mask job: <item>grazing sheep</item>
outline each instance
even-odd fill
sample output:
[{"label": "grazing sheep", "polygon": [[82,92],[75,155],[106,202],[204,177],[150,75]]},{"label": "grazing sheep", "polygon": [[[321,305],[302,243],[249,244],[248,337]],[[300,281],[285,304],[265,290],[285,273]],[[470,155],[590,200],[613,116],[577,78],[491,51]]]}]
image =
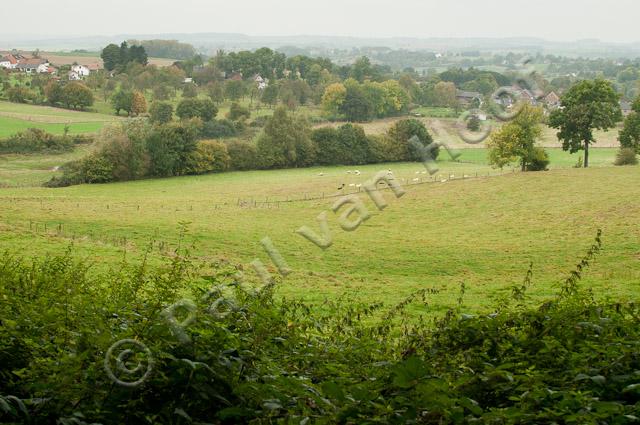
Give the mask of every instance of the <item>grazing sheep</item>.
[{"label": "grazing sheep", "polygon": [[444,179],[440,181],[443,183],[447,182],[447,179]]},{"label": "grazing sheep", "polygon": [[411,181],[415,182],[419,182],[421,180],[419,178],[415,178]]},{"label": "grazing sheep", "polygon": [[342,190],[345,186],[344,182],[343,184],[340,184],[342,185],[338,187],[337,190]]},{"label": "grazing sheep", "polygon": [[355,170],[354,173],[354,174],[359,175],[361,174],[359,170]]},{"label": "grazing sheep", "polygon": [[416,171],[415,173],[416,175],[421,173],[419,172],[421,171]]},{"label": "grazing sheep", "polygon": [[355,184],[351,183],[353,184],[349,184],[349,187],[355,187]]},{"label": "grazing sheep", "polygon": [[351,174],[351,171],[349,170],[345,172],[348,174]]},{"label": "grazing sheep", "polygon": [[357,189],[358,188],[362,187],[362,184],[356,184]]},{"label": "grazing sheep", "polygon": [[324,173],[322,172],[317,175],[319,176],[324,176]]},{"label": "grazing sheep", "polygon": [[424,174],[427,174],[427,171],[423,171],[420,173]]}]

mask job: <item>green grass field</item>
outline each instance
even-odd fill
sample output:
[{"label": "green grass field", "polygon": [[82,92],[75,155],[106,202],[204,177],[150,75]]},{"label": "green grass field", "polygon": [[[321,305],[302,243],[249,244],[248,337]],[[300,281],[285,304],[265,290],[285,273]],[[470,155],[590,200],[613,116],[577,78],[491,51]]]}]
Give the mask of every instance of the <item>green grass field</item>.
[{"label": "green grass field", "polygon": [[67,125],[71,134],[92,133],[100,131],[106,123],[113,122],[119,118],[112,115],[98,113],[74,111],[44,106],[39,106],[6,102],[0,102],[0,137],[6,137],[29,128],[39,128],[55,134],[63,134]]},{"label": "green grass field", "polygon": [[[431,308],[439,312],[452,303],[462,282],[466,283],[468,309],[476,311],[489,306],[513,284],[521,281],[531,261],[534,265],[534,286],[531,292],[537,301],[553,293],[592,241],[597,228],[603,228],[605,249],[583,281],[599,296],[616,295],[618,300],[634,298],[640,278],[640,202],[640,174],[637,167],[604,167],[615,155],[612,149],[594,150],[594,162],[603,166],[584,170],[570,168],[576,159],[563,152],[551,152],[559,168],[543,173],[508,173],[502,176],[486,177],[487,173],[498,173],[482,163],[481,150],[465,151],[461,163],[440,161],[439,179],[447,182],[411,184],[414,178],[428,180],[419,163],[381,164],[356,167],[330,167],[288,170],[239,172],[102,185],[89,185],[58,189],[34,188],[7,188],[0,190],[2,248],[37,255],[59,251],[73,243],[79,252],[88,255],[97,265],[120,261],[126,248],[127,255],[138,257],[152,240],[158,241],[152,255],[160,255],[159,240],[173,247],[179,243],[182,224],[189,228],[182,245],[193,245],[192,252],[200,260],[213,261],[224,259],[245,265],[247,279],[256,282],[256,276],[248,265],[255,257],[271,264],[259,241],[265,236],[270,237],[294,271],[278,284],[279,295],[304,297],[315,302],[345,294],[367,302],[378,300],[393,304],[419,288],[437,288],[443,292],[433,298]],[[373,216],[353,233],[340,230],[336,215],[329,210],[342,183],[364,201]],[[405,186],[406,195],[396,200],[389,191],[383,192],[390,206],[378,212],[365,194],[348,184],[361,184],[377,172],[390,168]],[[318,230],[316,217],[326,210],[334,244],[324,252],[295,233],[303,224]],[[264,205],[260,202],[319,196],[325,199]],[[256,207],[238,206],[238,199],[257,203]],[[33,164],[23,163],[19,166],[25,175]],[[362,175],[346,174],[357,167]],[[458,179],[466,174],[475,178]]]}]

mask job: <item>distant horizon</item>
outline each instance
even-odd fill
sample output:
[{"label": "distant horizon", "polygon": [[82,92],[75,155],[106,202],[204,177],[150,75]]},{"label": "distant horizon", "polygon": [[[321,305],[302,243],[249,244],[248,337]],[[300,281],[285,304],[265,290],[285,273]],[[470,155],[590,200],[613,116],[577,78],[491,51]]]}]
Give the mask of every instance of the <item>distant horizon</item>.
[{"label": "distant horizon", "polygon": [[562,42],[597,39],[609,43],[638,43],[637,18],[640,14],[640,5],[634,0],[611,0],[607,3],[596,0],[539,0],[535,2],[523,0],[493,0],[490,4],[469,0],[450,3],[431,0],[326,0],[322,2],[301,2],[293,0],[264,0],[257,2],[226,2],[218,0],[182,0],[178,2],[158,2],[154,0],[112,0],[107,4],[96,4],[92,2],[32,0],[28,2],[9,2],[5,7],[2,33],[7,35],[24,33],[24,22],[29,22],[29,33],[20,37],[90,37],[95,34],[110,36],[122,34],[201,34],[205,33],[244,34],[255,37],[293,37],[311,34],[317,37],[398,38],[426,39],[431,38],[537,38]]}]

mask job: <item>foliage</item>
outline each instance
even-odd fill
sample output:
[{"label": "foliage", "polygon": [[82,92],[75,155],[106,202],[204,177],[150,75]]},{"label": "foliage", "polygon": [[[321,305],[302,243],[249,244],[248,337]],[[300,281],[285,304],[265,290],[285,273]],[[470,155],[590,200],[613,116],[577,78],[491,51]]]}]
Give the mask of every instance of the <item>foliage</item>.
[{"label": "foliage", "polygon": [[[434,141],[422,122],[416,119],[405,119],[396,122],[388,131],[388,138],[398,147],[400,160],[405,161],[421,161],[425,160],[422,153],[410,142],[416,136],[419,144],[426,148]],[[439,147],[432,147],[429,154],[431,159],[436,160],[439,154]]]},{"label": "foliage", "polygon": [[[326,302],[322,310],[299,300],[274,298],[272,286],[258,292],[237,284],[239,267],[226,263],[198,264],[179,248],[158,267],[145,260],[135,265],[124,260],[117,268],[97,272],[70,251],[56,256],[28,260],[7,252],[0,260],[0,359],[3,365],[0,389],[0,419],[39,424],[53,423],[240,423],[420,423],[429,424],[456,423],[633,423],[640,413],[637,377],[637,345],[640,340],[637,304],[596,300],[578,284],[601,247],[601,235],[551,299],[534,308],[526,292],[533,282],[531,267],[522,284],[516,284],[491,314],[464,315],[464,284],[457,303],[432,323],[410,315],[409,309],[424,310],[432,293],[428,288],[415,293],[396,305],[350,303],[348,299]],[[153,360],[152,372],[140,387],[126,388],[111,382],[104,368],[105,354],[115,341],[135,340],[148,348]],[[190,306],[192,319],[172,324],[163,312],[176,305]],[[145,370],[151,359],[133,353],[128,360]],[[120,377],[138,379],[142,371]]]},{"label": "foliage", "polygon": [[157,127],[151,133],[146,142],[146,146],[150,161],[150,165],[149,172],[151,176],[164,177],[183,175],[188,173],[189,169],[189,161],[197,146],[196,142],[199,132],[200,123],[192,121],[184,121],[179,123],[173,122]]},{"label": "foliage", "polygon": [[585,149],[584,168],[588,167],[589,144],[596,142],[593,133],[593,129],[607,130],[613,128],[622,118],[621,110],[618,102],[619,96],[615,91],[611,83],[605,80],[598,79],[581,81],[570,88],[561,98],[561,108],[555,110],[550,114],[549,122],[551,127],[559,129],[557,136],[563,143],[563,149],[572,153]]},{"label": "foliage", "polygon": [[120,89],[115,92],[111,99],[111,103],[118,116],[121,110],[125,111],[130,115],[133,109],[133,91]]},{"label": "foliage", "polygon": [[186,169],[188,174],[201,174],[213,172],[220,172],[228,170],[231,162],[227,147],[224,143],[211,140],[198,141],[195,151],[191,153],[187,161]]},{"label": "foliage", "polygon": [[40,129],[33,128],[16,134],[5,139],[0,139],[0,153],[4,154],[13,153],[40,153],[45,152],[56,153],[68,151],[72,150],[75,145],[80,142],[82,138],[77,139],[68,135],[62,136],[55,136]]},{"label": "foliage", "polygon": [[238,133],[238,129],[236,125],[232,121],[225,119],[219,119],[206,122],[203,125],[201,133],[201,136],[205,138],[209,138],[213,139],[218,138],[226,138],[236,136]]},{"label": "foliage", "polygon": [[226,116],[226,118],[232,121],[243,121],[250,118],[251,115],[248,109],[235,102],[231,104],[229,111]]},{"label": "foliage", "polygon": [[492,134],[487,144],[489,151],[489,163],[494,166],[502,168],[511,163],[519,160],[522,171],[530,170],[531,171],[544,170],[548,164],[548,159],[542,148],[536,147],[536,142],[542,134],[541,124],[543,117],[543,109],[527,105],[523,105],[514,119]]},{"label": "foliage", "polygon": [[114,71],[122,72],[126,67],[132,63],[143,65],[147,65],[148,59],[147,54],[144,47],[136,45],[131,46],[130,47],[126,41],[119,46],[115,44],[110,44],[103,49],[101,53],[101,57],[103,61],[105,69],[109,71]]},{"label": "foliage", "polygon": [[620,146],[633,149],[640,154],[640,96],[638,96],[633,105],[633,110],[625,119],[623,128],[620,132],[619,136]]},{"label": "foliage", "polygon": [[362,127],[351,124],[346,124],[335,129],[326,127],[315,130],[312,133],[311,138],[315,146],[316,156],[316,162],[321,165],[348,165],[365,164],[371,162],[371,155],[369,141]]},{"label": "foliage", "polygon": [[9,88],[6,92],[7,97],[10,102],[19,103],[27,103],[35,98],[35,93],[31,90],[26,87],[20,86],[16,86],[18,87],[13,87]]},{"label": "foliage", "polygon": [[262,134],[258,137],[257,144],[258,157],[261,168],[276,168],[309,166],[314,163],[315,151],[310,137],[311,131],[310,126],[305,118],[291,115],[283,106],[276,108],[273,115],[268,121]]},{"label": "foliage", "polygon": [[148,55],[152,57],[173,59],[180,60],[189,59],[196,55],[196,49],[191,45],[186,43],[182,43],[175,40],[155,40],[129,40],[128,43],[133,46],[142,46]]},{"label": "foliage", "polygon": [[152,123],[163,124],[170,122],[173,118],[173,107],[170,103],[164,102],[154,101],[150,109],[150,119]]},{"label": "foliage", "polygon": [[147,104],[146,99],[143,93],[139,91],[134,91],[132,95],[131,102],[131,109],[130,113],[135,116],[137,116],[147,112]]},{"label": "foliage", "polygon": [[186,119],[199,118],[204,122],[211,121],[217,114],[218,110],[212,100],[208,99],[203,99],[187,98],[180,102],[176,110],[176,115],[181,119]]},{"label": "foliage", "polygon": [[238,140],[232,140],[227,143],[227,148],[230,158],[230,168],[234,170],[248,170],[255,169],[258,161],[257,156],[257,149],[255,145],[249,142]]},{"label": "foliage", "polygon": [[618,152],[615,160],[614,164],[618,166],[627,165],[638,165],[637,151],[631,148],[621,147]]}]

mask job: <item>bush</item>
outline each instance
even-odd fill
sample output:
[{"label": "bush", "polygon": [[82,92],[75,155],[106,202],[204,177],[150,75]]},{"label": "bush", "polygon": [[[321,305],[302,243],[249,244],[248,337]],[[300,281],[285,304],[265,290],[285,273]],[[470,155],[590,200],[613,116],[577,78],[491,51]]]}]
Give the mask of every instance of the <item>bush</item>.
[{"label": "bush", "polygon": [[155,101],[152,105],[150,111],[150,118],[151,122],[159,124],[164,124],[170,122],[173,118],[173,106],[168,103]]},{"label": "bush", "polygon": [[234,140],[227,142],[227,149],[230,156],[230,168],[234,170],[248,170],[257,169],[257,150],[255,145],[249,142],[237,140]]},{"label": "bush", "polygon": [[225,138],[232,137],[237,135],[238,131],[235,124],[231,121],[226,119],[221,119],[219,120],[214,120],[204,123],[201,133],[201,136],[205,138]]},{"label": "bush", "polygon": [[250,118],[251,115],[249,110],[247,108],[243,107],[237,103],[234,102],[230,107],[230,109],[226,116],[229,120],[236,121],[242,121]]},{"label": "bush", "polygon": [[194,99],[185,99],[180,102],[176,110],[176,114],[179,118],[184,119],[199,118],[204,122],[211,121],[217,114],[218,110],[214,103],[209,99]]},{"label": "bush", "polygon": [[14,103],[27,103],[30,101],[34,100],[36,96],[34,92],[25,87],[19,86],[17,87],[11,87],[6,91],[8,100]]},{"label": "bush", "polygon": [[0,139],[0,153],[6,154],[11,153],[34,153],[47,152],[56,153],[69,151],[73,149],[75,143],[84,141],[86,137],[80,136],[71,137],[67,136],[55,136],[40,129],[32,128],[16,134],[5,139]]},{"label": "bush", "polygon": [[213,172],[222,172],[228,170],[231,162],[227,147],[224,143],[210,140],[206,140],[198,142],[196,149],[188,158],[186,167],[188,174],[201,174]]},{"label": "bush", "polygon": [[528,159],[526,166],[526,171],[546,171],[550,161],[547,152],[541,147],[535,147],[531,155]]},{"label": "bush", "polygon": [[632,165],[638,165],[638,160],[636,151],[632,148],[620,148],[616,155],[616,158],[614,162],[615,166]]}]

